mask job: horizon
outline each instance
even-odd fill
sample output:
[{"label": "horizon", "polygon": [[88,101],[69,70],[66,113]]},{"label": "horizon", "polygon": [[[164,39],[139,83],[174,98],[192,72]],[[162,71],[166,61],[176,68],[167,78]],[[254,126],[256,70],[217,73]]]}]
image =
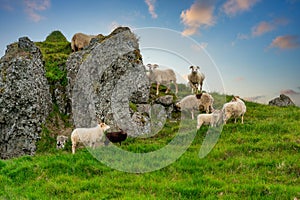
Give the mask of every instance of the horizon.
[{"label": "horizon", "polygon": [[[285,0],[271,4],[264,0],[243,0],[208,1],[192,0],[176,2],[153,0],[148,0],[136,2],[132,0],[126,1],[115,0],[111,1],[89,1],[90,3],[73,2],[70,4],[56,0],[32,0],[14,1],[0,0],[1,19],[6,19],[1,22],[0,56],[3,56],[7,45],[17,41],[19,37],[27,36],[34,42],[44,41],[52,31],[59,30],[70,42],[73,35],[78,32],[89,34],[99,34],[108,35],[116,26],[127,26],[140,37],[141,52],[145,65],[149,62],[157,62],[163,66],[174,67],[178,74],[183,77],[189,73],[189,64],[199,65],[209,77],[204,81],[204,90],[215,91],[213,74],[219,72],[220,77],[225,93],[229,95],[237,95],[245,99],[260,103],[266,103],[281,94],[289,96],[297,106],[300,106],[300,85],[299,81],[300,67],[300,30],[298,30],[300,13],[296,11],[300,8],[300,0]],[[144,38],[150,39],[157,47],[167,49],[167,53],[149,48],[148,41],[143,42]],[[145,27],[156,27],[158,36],[151,35],[151,28]],[[172,57],[171,52],[175,52],[178,56]],[[188,58],[186,62],[177,57]],[[194,56],[185,55],[186,51]],[[202,59],[193,59],[196,55]],[[189,50],[190,44],[195,44]],[[171,37],[165,33],[171,33]],[[218,87],[222,84],[218,81]]]}]

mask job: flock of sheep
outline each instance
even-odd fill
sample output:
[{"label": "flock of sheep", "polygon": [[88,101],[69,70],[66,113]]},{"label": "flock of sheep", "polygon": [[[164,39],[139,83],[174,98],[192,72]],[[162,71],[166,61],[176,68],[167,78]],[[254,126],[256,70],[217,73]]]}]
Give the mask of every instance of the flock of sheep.
[{"label": "flock of sheep", "polygon": [[[185,97],[175,105],[180,109],[190,111],[193,119],[194,119],[194,111],[205,111],[207,114],[199,114],[197,117],[197,130],[203,125],[208,125],[215,126],[221,124],[226,124],[229,118],[234,117],[236,123],[237,118],[241,116],[243,124],[243,117],[246,111],[246,107],[244,102],[236,95],[230,102],[224,104],[222,110],[215,110],[213,107],[214,98],[210,94],[202,92],[202,88],[205,77],[203,73],[199,71],[201,67],[195,66],[190,66],[191,72],[188,76],[189,85],[192,89],[193,94]],[[176,88],[175,94],[177,94],[178,90],[176,82],[176,75],[172,69],[159,70],[157,64],[148,64],[149,71],[148,76],[151,83],[155,83],[157,87],[156,91],[156,95],[160,94],[159,93],[159,85],[163,84],[167,86],[166,94],[170,89],[170,84],[173,82]]]},{"label": "flock of sheep", "polygon": [[[243,124],[243,117],[246,111],[246,107],[244,102],[240,98],[236,96],[229,102],[224,104],[222,110],[214,110],[213,105],[214,99],[210,94],[202,92],[202,86],[206,76],[200,71],[200,67],[196,66],[190,66],[191,72],[188,77],[189,84],[192,89],[192,94],[185,97],[178,102],[175,106],[182,111],[187,111],[191,112],[192,121],[194,118],[194,111],[204,111],[207,113],[202,113],[197,116],[197,130],[203,125],[209,125],[213,127],[224,124],[232,117],[234,118],[236,123],[237,118],[241,116],[241,121]],[[81,142],[93,148],[98,141],[102,141],[102,137],[107,136],[105,142],[106,146],[109,142],[120,143],[127,138],[127,133],[122,130],[116,132],[104,133],[111,127],[100,121],[97,126],[92,128],[77,128],[71,133],[72,148],[72,152],[74,155],[77,144]],[[176,77],[175,72],[171,69],[157,69],[160,67],[156,64],[149,64],[145,66],[149,68],[147,75],[151,84],[156,84],[156,95],[159,95],[159,86],[163,85],[167,86],[166,94],[170,91],[170,85],[172,82],[175,86],[175,94],[178,94],[178,87],[176,83]],[[97,36],[90,36],[78,33],[73,36],[71,45],[74,52],[80,50],[85,46],[88,45],[91,39]],[[57,148],[64,148],[64,145],[68,138],[64,136],[57,136]]]}]

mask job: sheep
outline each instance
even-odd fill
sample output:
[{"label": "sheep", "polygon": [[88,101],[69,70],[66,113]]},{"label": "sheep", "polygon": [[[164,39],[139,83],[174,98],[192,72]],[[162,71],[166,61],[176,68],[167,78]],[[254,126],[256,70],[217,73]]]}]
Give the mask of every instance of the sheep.
[{"label": "sheep", "polygon": [[72,38],[71,43],[71,47],[73,52],[75,52],[83,49],[85,46],[89,45],[90,42],[92,38],[96,38],[98,36],[96,35],[88,35],[81,33],[76,33]]},{"label": "sheep", "polygon": [[196,97],[201,100],[199,101],[201,102],[199,106],[199,110],[201,111],[205,111],[207,113],[212,112],[214,110],[213,107],[214,99],[210,94],[206,93],[199,93],[201,94],[196,94]]},{"label": "sheep", "polygon": [[147,74],[150,81],[150,83],[155,83],[157,84],[156,91],[156,95],[160,94],[159,93],[159,88],[160,84],[165,84],[167,85],[167,89],[165,93],[168,93],[170,89],[170,83],[173,82],[173,85],[174,83],[176,89],[175,94],[179,93],[178,92],[178,87],[176,83],[176,77],[175,72],[171,69],[159,70],[161,69],[155,69],[159,67],[158,66],[157,64],[147,64],[147,67],[149,67],[149,74]]},{"label": "sheep", "polygon": [[81,141],[82,142],[85,144],[89,145],[89,147],[95,148],[96,142],[101,140],[104,135],[104,132],[110,128],[110,126],[109,126],[104,123],[97,123],[99,124],[95,127],[91,128],[77,128],[73,131],[71,135],[72,147],[72,153],[75,154],[76,144]]},{"label": "sheep", "polygon": [[208,114],[199,114],[197,117],[197,131],[203,124],[206,125],[211,125],[211,127],[215,127],[221,124],[223,120],[223,112],[220,110],[214,110],[212,113]]},{"label": "sheep", "polygon": [[[198,66],[190,66],[190,68],[192,71],[188,76],[189,85],[190,85],[192,89],[192,92],[193,94],[195,89],[196,93],[197,94],[199,90],[202,92],[202,88],[203,82],[205,78],[205,75],[201,72],[197,70],[200,70],[200,67]],[[200,89],[199,89],[199,88],[200,86]]]},{"label": "sheep", "polygon": [[121,146],[121,142],[125,140],[126,140],[127,136],[127,134],[128,133],[124,132],[121,128],[120,131],[116,132],[110,132],[106,133],[106,137],[107,139],[105,141],[105,145],[108,145],[109,142],[116,143],[118,142]]},{"label": "sheep", "polygon": [[203,107],[207,114],[208,112],[209,114],[210,107],[212,110],[212,106],[213,100],[212,96],[206,93],[202,93],[201,97],[194,95],[189,95],[185,97],[177,103],[174,105],[178,108],[182,110],[186,110],[191,112],[192,119],[194,119],[194,112],[200,110],[200,107]]},{"label": "sheep", "polygon": [[56,148],[59,149],[63,149],[65,146],[66,141],[67,143],[68,137],[67,136],[59,135],[61,136],[57,136],[57,141]]},{"label": "sheep", "polygon": [[235,118],[235,122],[233,123],[236,123],[238,117],[241,116],[241,121],[242,125],[244,123],[243,118],[246,111],[246,106],[244,102],[237,96],[234,96],[231,102],[225,103],[223,106],[222,111],[224,115],[224,124],[226,124],[226,123],[230,117],[234,117]]}]

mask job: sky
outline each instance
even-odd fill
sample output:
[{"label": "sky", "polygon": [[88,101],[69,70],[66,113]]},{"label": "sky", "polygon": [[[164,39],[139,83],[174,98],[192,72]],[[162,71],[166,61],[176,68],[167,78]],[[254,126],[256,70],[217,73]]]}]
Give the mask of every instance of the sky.
[{"label": "sky", "polygon": [[204,89],[211,92],[216,91],[236,95],[248,100],[265,103],[281,94],[286,94],[300,107],[300,98],[300,0],[171,0],[88,0],[84,1],[74,0],[0,0],[0,56],[3,57],[7,45],[16,41],[23,36],[27,36],[34,41],[43,41],[53,30],[60,30],[70,42],[73,35],[78,32],[89,34],[102,34],[107,35],[118,26],[129,26],[140,39],[140,46],[145,64],[154,63],[174,69],[181,80],[188,74],[190,65],[197,65],[206,76],[204,83]]}]

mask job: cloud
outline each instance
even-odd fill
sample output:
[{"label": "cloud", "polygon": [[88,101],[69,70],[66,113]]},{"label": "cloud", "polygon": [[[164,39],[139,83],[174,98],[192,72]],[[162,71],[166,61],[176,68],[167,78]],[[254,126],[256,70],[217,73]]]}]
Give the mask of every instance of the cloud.
[{"label": "cloud", "polygon": [[155,11],[155,6],[156,0],[145,0],[145,2],[148,6],[148,10],[152,17],[153,19],[154,17],[154,19],[158,17],[158,16]]},{"label": "cloud", "polygon": [[247,97],[243,98],[247,101],[254,102],[263,102],[264,99],[265,101],[266,96],[264,95],[259,95],[257,96]]},{"label": "cloud", "polygon": [[236,77],[234,80],[237,82],[241,82],[245,80],[245,78],[243,77]]},{"label": "cloud", "polygon": [[39,21],[44,18],[36,12],[43,11],[44,11],[50,8],[50,0],[24,0],[25,9],[25,13],[29,16],[29,18],[35,22],[39,22]]},{"label": "cloud", "polygon": [[246,11],[251,9],[250,8],[254,6],[256,3],[260,1],[261,0],[226,0],[228,1],[224,3],[222,9],[227,15],[232,16],[237,15],[235,14],[239,13]]},{"label": "cloud", "polygon": [[274,30],[279,26],[283,26],[288,24],[290,22],[287,19],[283,18],[278,18],[274,20],[269,22],[263,21],[262,21],[257,25],[252,28],[252,37],[255,37],[260,36],[266,33],[270,32]]},{"label": "cloud", "polygon": [[213,16],[214,8],[214,1],[204,1],[196,0],[191,6],[188,10],[186,10],[182,11],[180,16],[181,20],[181,21],[185,26],[185,28],[181,35],[188,36],[193,35],[197,33],[199,28],[213,26],[215,23],[215,17]]},{"label": "cloud", "polygon": [[285,90],[281,90],[280,92],[281,94],[290,95],[300,95],[300,92],[297,92],[291,89],[287,89]]},{"label": "cloud", "polygon": [[299,36],[293,35],[286,35],[284,36],[279,36],[274,39],[270,45],[269,48],[289,49],[292,49],[300,47],[300,40]]}]

